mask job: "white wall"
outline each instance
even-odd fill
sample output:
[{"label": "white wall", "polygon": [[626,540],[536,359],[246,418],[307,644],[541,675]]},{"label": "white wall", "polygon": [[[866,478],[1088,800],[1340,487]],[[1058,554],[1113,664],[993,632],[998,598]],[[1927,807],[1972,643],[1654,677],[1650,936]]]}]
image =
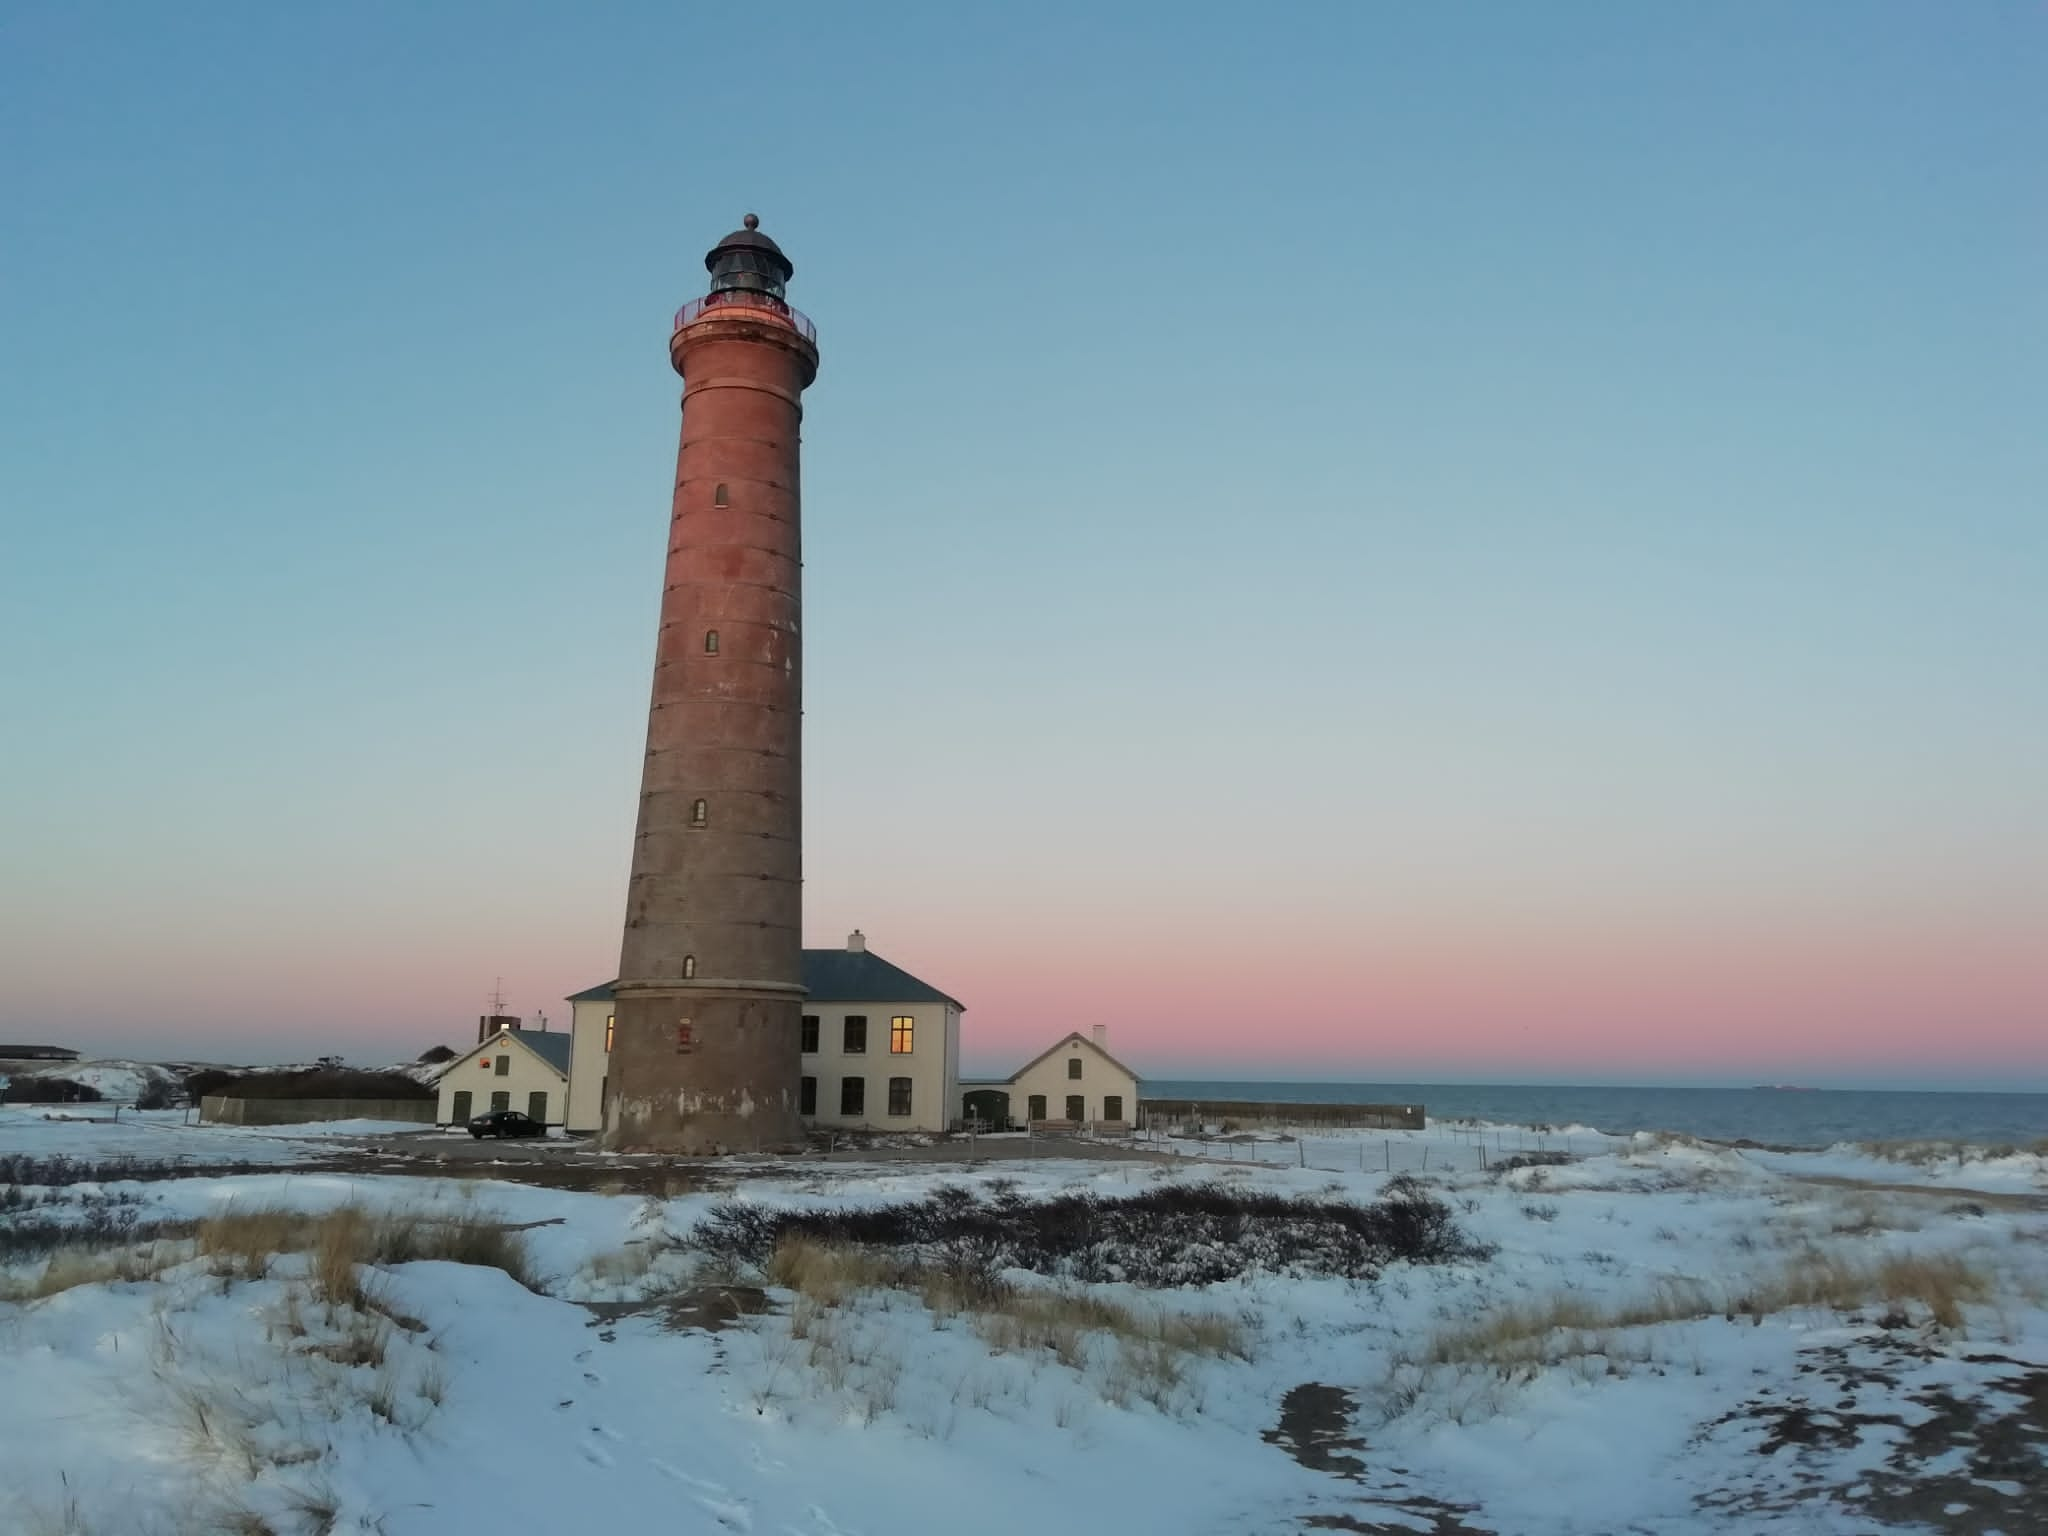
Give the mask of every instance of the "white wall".
[{"label": "white wall", "polygon": [[[874,1003],[806,1003],[804,1014],[819,1020],[819,1050],[803,1054],[802,1076],[816,1083],[816,1112],[805,1119],[823,1127],[873,1130],[944,1131],[957,1110],[959,1011],[941,1003],[908,1004]],[[908,1116],[889,1114],[889,1081],[897,1076],[911,1079],[911,1111]],[[844,1050],[845,1020],[858,1015],[867,1020],[865,1053],[849,1054]],[[901,1015],[912,1019],[912,1050],[907,1054],[891,1053],[891,1020]],[[859,1112],[842,1112],[842,1084],[853,1076],[864,1080],[864,1104]]]},{"label": "white wall", "polygon": [[[451,1123],[493,1109],[493,1094],[508,1094],[505,1107],[531,1114],[530,1094],[546,1094],[544,1124],[562,1124],[566,1097],[566,1080],[545,1061],[516,1042],[518,1033],[507,1031],[496,1036],[450,1064],[438,1081],[439,1102],[437,1116],[441,1123]],[[467,1091],[471,1096],[467,1110],[457,1111],[457,1094]],[[509,1063],[503,1075],[497,1067],[500,1059]]]},{"label": "white wall", "polygon": [[614,1015],[615,1003],[608,1001],[579,1001],[572,1004],[572,1055],[565,1129],[574,1132],[596,1133],[603,1128],[604,1101],[608,1074],[607,1025]]},{"label": "white wall", "polygon": [[944,1104],[947,1108],[947,1128],[960,1117],[960,1056],[961,1010],[948,1006],[946,1010],[946,1076]]},{"label": "white wall", "polygon": [[[1082,1121],[1113,1120],[1136,1121],[1139,1079],[1119,1066],[1084,1036],[1070,1035],[1060,1048],[1018,1074],[1010,1083],[1010,1116],[1021,1125],[1029,1116],[1030,1096],[1041,1095],[1045,1097],[1044,1118],[1059,1119],[1075,1118],[1068,1115],[1067,1100],[1071,1095],[1082,1098]],[[1114,1114],[1105,1111],[1105,1099],[1120,1099]],[[1069,1062],[1080,1062],[1080,1077],[1071,1076]]]}]

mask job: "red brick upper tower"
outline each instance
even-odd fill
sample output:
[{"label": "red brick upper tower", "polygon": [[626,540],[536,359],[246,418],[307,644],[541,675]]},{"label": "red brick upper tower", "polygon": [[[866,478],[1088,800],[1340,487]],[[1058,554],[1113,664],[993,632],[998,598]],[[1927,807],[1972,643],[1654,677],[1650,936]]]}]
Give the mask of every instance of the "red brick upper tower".
[{"label": "red brick upper tower", "polygon": [[678,312],[669,349],[684,382],[682,423],[639,815],[629,886],[605,1113],[605,1144],[700,1153],[800,1145],[801,887],[800,398],[819,366],[813,325],[783,298],[794,267],[751,215],[706,256],[711,291]]}]

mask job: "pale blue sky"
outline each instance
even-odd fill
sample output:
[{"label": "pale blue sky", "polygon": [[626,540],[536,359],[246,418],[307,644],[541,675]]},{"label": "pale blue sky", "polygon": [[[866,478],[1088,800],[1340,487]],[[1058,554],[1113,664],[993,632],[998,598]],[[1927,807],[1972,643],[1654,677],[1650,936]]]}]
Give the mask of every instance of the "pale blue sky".
[{"label": "pale blue sky", "polygon": [[[1247,1022],[1295,1061],[1374,1076],[1753,1077],[1783,1061],[1853,1079],[2048,1083],[2048,693],[2048,15],[2038,5],[1382,6],[15,5],[0,20],[0,789],[0,1035],[289,1055],[339,1025],[372,1057],[459,1035],[498,973],[521,1012],[613,974],[676,429],[667,317],[703,287],[701,252],[751,208],[789,252],[825,358],[806,421],[809,920],[817,943],[859,923],[886,955],[967,998],[971,1057],[993,1065],[1101,1017],[1153,1073],[1242,1069]],[[1727,1051],[1673,1056],[1655,1041],[1709,1032],[1727,1017]]]}]

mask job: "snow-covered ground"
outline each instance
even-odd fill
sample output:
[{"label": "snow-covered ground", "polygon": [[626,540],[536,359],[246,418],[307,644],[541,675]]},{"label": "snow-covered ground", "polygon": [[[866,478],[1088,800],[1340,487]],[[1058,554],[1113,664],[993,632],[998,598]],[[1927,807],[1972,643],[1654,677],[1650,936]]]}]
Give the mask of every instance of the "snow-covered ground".
[{"label": "snow-covered ground", "polygon": [[[1920,1182],[1914,1167],[1852,1154],[1763,1154],[1651,1136],[1516,1148],[1466,1128],[1174,1144],[1160,1161],[1100,1161],[1023,1143],[1009,1160],[767,1163],[721,1167],[721,1190],[585,1193],[491,1180],[293,1170],[335,1143],[125,1113],[120,1123],[0,1110],[0,1154],[252,1164],[224,1175],[20,1188],[0,1220],[0,1282],[45,1297],[0,1303],[0,1531],[73,1536],[211,1530],[352,1536],[596,1528],[818,1536],[1066,1530],[1212,1536],[1321,1530],[1576,1536],[2037,1530],[2048,1493],[2048,1226],[2040,1168],[1993,1166],[1922,1192],[1813,1181]],[[915,1200],[944,1185],[1033,1199],[1077,1191],[1109,1199],[1187,1183],[1370,1202],[1429,1153],[1428,1187],[1490,1255],[1349,1279],[1260,1272],[1201,1287],[1067,1286],[1145,1317],[1215,1319],[1244,1355],[1138,1345],[1087,1329],[1062,1349],[998,1343],[973,1318],[881,1284],[803,1297],[707,1266],[689,1239],[720,1200],[805,1211]],[[161,1237],[152,1278],[43,1277],[49,1260],[7,1247],[10,1222],[177,1222],[271,1210],[385,1213],[516,1228],[532,1284],[483,1264],[417,1260],[371,1271],[364,1308],[322,1304],[314,1260],[297,1252],[240,1269]],[[683,1325],[726,1296],[766,1307],[711,1329]],[[1561,1166],[1503,1161],[1569,1152]],[[1055,1282],[1015,1275],[1030,1295]]]},{"label": "snow-covered ground", "polygon": [[1905,1184],[1938,1188],[1966,1188],[1996,1192],[2048,1192],[2048,1144],[2029,1148],[1998,1148],[1967,1144],[1901,1143],[1888,1145],[1847,1143],[1816,1153],[1751,1153],[1760,1165],[1806,1177],[1832,1177],[1877,1184]]},{"label": "snow-covered ground", "polygon": [[301,1138],[318,1135],[321,1125],[262,1128],[196,1124],[196,1113],[184,1110],[138,1111],[105,1103],[69,1105],[0,1105],[0,1154],[92,1160],[115,1158],[180,1161],[195,1164],[291,1162],[312,1155],[314,1149],[301,1143]]}]

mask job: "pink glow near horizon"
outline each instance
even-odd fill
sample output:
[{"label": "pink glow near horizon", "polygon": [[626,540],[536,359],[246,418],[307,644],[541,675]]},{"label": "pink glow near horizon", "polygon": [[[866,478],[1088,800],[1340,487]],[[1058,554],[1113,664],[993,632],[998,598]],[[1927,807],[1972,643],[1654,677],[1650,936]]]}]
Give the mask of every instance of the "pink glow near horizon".
[{"label": "pink glow near horizon", "polygon": [[[966,1001],[965,1059],[974,1071],[1028,1059],[1060,1031],[1109,1023],[1117,1052],[1151,1075],[1295,1077],[1658,1080],[1714,1076],[1993,1079],[2018,1071],[2041,1082],[2044,1048],[2036,1022],[2048,1013],[2048,978],[2024,933],[1921,925],[1916,931],[1619,933],[1524,933],[1483,941],[1417,934],[1341,943],[1328,934],[1241,933],[1228,945],[1192,928],[1030,934],[938,920],[927,942],[894,922],[868,931],[877,952]],[[147,1034],[172,1055],[197,1038],[239,1046],[254,1059],[312,1054],[338,1040],[351,1055],[408,1054],[435,1040],[458,1041],[483,1009],[483,985],[450,984],[490,965],[452,966],[445,951],[388,933],[368,942],[378,955],[373,983],[355,954],[294,948],[239,960],[232,990],[167,1006],[136,983],[38,999],[45,1017],[99,1034],[86,1009],[157,1021]],[[568,1024],[567,993],[610,976],[609,964],[577,965],[537,936],[505,978],[516,1011]]]},{"label": "pink glow near horizon", "polygon": [[966,960],[960,986],[990,1005],[971,1012],[970,1054],[1001,1060],[1042,1047],[1045,1017],[1073,1025],[1109,1021],[1136,1066],[1152,1059],[1279,1079],[1330,1071],[1398,1080],[1432,1072],[1506,1080],[1521,1076],[1655,1079],[1783,1070],[1950,1078],[2041,1068],[2047,1053],[2037,1023],[2048,1009],[2042,966],[2016,934],[2003,940],[1928,936],[1827,944],[1763,936],[1626,948],[1599,944],[1355,946],[1350,952],[1161,944],[1149,954],[1064,952],[1058,977],[995,955]]}]

